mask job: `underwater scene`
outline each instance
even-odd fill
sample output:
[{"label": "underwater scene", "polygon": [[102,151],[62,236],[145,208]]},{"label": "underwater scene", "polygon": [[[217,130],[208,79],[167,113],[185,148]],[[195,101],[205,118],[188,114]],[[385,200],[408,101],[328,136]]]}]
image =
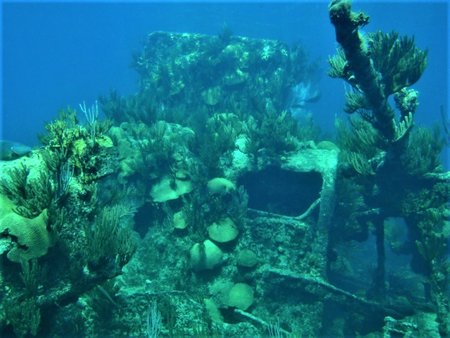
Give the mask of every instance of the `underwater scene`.
[{"label": "underwater scene", "polygon": [[336,0],[316,2],[218,2],[121,3],[3,2],[3,89],[0,149],[0,337],[450,337],[450,169],[447,159],[450,143],[450,120],[448,116],[448,6],[446,2],[382,3]]}]

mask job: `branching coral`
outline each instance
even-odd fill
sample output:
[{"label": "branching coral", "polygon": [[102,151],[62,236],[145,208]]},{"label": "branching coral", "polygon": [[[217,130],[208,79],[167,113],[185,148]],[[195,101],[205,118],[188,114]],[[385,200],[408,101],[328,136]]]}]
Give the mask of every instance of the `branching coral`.
[{"label": "branching coral", "polygon": [[[399,134],[394,111],[388,101],[390,95],[400,92],[417,81],[425,69],[427,61],[427,52],[417,48],[414,43],[414,39],[403,37],[399,38],[398,33],[393,32],[389,34],[379,32],[365,36],[359,33],[359,28],[367,24],[369,19],[364,13],[355,13],[351,11],[351,2],[347,0],[333,0],[329,6],[330,18],[336,30],[336,38],[342,47],[336,56],[329,59],[332,70],[328,73],[334,77],[341,77],[353,87],[354,92],[347,94],[346,112],[352,113],[361,110],[370,111],[370,121],[373,125],[388,141],[395,142],[403,138],[412,125],[412,123]],[[408,111],[400,109],[401,116],[400,123],[410,114],[414,114],[417,105],[410,105],[410,95],[397,95],[397,106],[408,107]]]},{"label": "branching coral", "polygon": [[245,124],[248,141],[246,145],[246,152],[252,155],[256,160],[261,154],[265,154],[270,157],[277,157],[283,153],[295,150],[298,145],[297,133],[300,127],[288,112],[284,111],[280,114],[273,112],[269,112],[258,118],[249,117]]},{"label": "branching coral", "polygon": [[47,133],[39,137],[42,143],[50,148],[62,153],[65,158],[69,156],[74,142],[81,137],[82,131],[78,123],[77,114],[75,110],[69,108],[59,113],[59,118],[45,126]]},{"label": "branching coral", "polygon": [[130,228],[126,224],[122,224],[121,219],[125,216],[128,211],[117,205],[116,206],[104,208],[98,216],[93,226],[89,226],[85,229],[85,233],[87,241],[87,253],[86,258],[91,269],[94,270],[101,270],[110,268],[108,265],[114,262],[119,269],[130,260],[136,249],[136,242],[133,234]]},{"label": "branching coral", "polygon": [[190,159],[192,155],[190,154],[189,146],[194,137],[194,132],[189,128],[183,127],[177,124],[168,123],[164,121],[159,121],[149,126],[142,123],[124,123],[119,127],[112,128],[111,132],[113,138],[118,145],[118,150],[120,161],[119,166],[120,170],[119,177],[123,180],[133,177],[138,177],[144,182],[148,182],[152,179],[160,177],[164,175],[174,175],[182,171],[189,172],[191,163]]},{"label": "branching coral", "polygon": [[157,102],[153,100],[152,96],[148,95],[139,95],[139,94],[128,97],[121,97],[114,90],[108,97],[105,96],[100,98],[100,103],[102,110],[107,117],[118,124],[128,121],[136,123],[142,122],[148,124],[152,124],[157,120],[162,118],[162,116],[157,115],[158,110]]},{"label": "branching coral", "polygon": [[433,129],[429,129],[424,127],[416,127],[410,134],[408,140],[408,144],[404,151],[400,156],[400,162],[408,175],[421,176],[427,173],[442,171],[442,167],[440,155],[444,145],[444,141],[437,126]]},{"label": "branching coral", "polygon": [[210,177],[214,176],[221,175],[220,168],[220,160],[225,158],[232,151],[236,148],[235,144],[238,137],[243,131],[243,124],[239,119],[237,115],[229,113],[224,113],[220,114],[215,114],[207,119],[203,130],[200,130],[196,135],[195,141],[197,146],[193,148],[198,150],[198,154],[201,162],[205,165]]},{"label": "branching coral", "polygon": [[374,68],[382,77],[381,81],[384,86],[384,95],[387,97],[403,89],[412,85],[417,82],[425,70],[427,63],[427,51],[422,51],[415,46],[414,38],[410,38],[406,36],[400,37],[397,32],[385,33],[381,31],[371,34],[367,37],[368,41],[370,57]]},{"label": "branching coral", "polygon": [[[120,274],[123,266],[129,261],[135,250],[134,236],[128,223],[123,226],[121,214],[106,208],[94,222],[94,213],[101,207],[97,192],[102,190],[103,178],[114,170],[114,144],[106,134],[110,126],[109,122],[97,120],[97,109],[83,107],[87,120],[87,125],[79,125],[75,111],[69,109],[61,113],[60,117],[46,126],[47,132],[41,139],[45,147],[33,153],[31,157],[12,163],[10,172],[6,169],[1,181],[0,222],[0,250],[12,261],[22,264],[23,275],[19,275],[18,270],[2,264],[1,273],[10,292],[3,294],[3,304],[21,304],[8,309],[8,323],[18,335],[36,334],[39,328],[40,316],[57,303],[62,307],[97,285]],[[50,267],[55,274],[34,274],[29,265],[29,260],[36,261],[46,270]],[[22,324],[24,315],[30,318],[26,325]],[[26,287],[18,287],[21,277]],[[11,202],[3,203],[8,198]],[[29,312],[34,312],[34,318]]]},{"label": "branching coral", "polygon": [[98,108],[89,108],[83,107],[86,111],[87,125],[83,126],[79,124],[76,111],[69,108],[59,113],[59,118],[45,126],[47,133],[40,136],[41,142],[54,154],[48,158],[53,157],[54,162],[54,167],[57,169],[67,161],[73,166],[75,174],[83,183],[88,184],[106,175],[111,173],[114,162],[110,161],[109,158],[112,152],[113,142],[106,134],[112,123],[108,120],[97,120]]},{"label": "branching coral", "polygon": [[[358,175],[349,178],[345,177],[340,179],[360,186],[367,205],[367,218],[378,224],[376,231],[379,272],[384,270],[384,236],[381,219],[391,216],[404,218],[416,244],[413,261],[420,255],[426,271],[420,271],[427,276],[440,327],[441,334],[448,334],[448,328],[444,318],[448,317],[448,297],[444,296],[447,287],[448,261],[445,256],[448,239],[443,234],[444,223],[442,217],[445,206],[448,202],[448,188],[444,189],[441,183],[427,180],[426,176],[441,171],[440,158],[443,142],[437,130],[433,132],[425,128],[412,128],[414,124],[414,114],[418,106],[418,92],[408,87],[419,80],[427,64],[427,52],[416,48],[413,38],[401,37],[395,32],[387,34],[380,32],[362,35],[358,29],[368,23],[368,17],[362,13],[354,13],[351,9],[351,0],[332,0],[329,9],[330,19],[335,27],[337,40],[341,46],[336,57],[330,58],[331,76],[341,78],[351,85],[352,90],[346,94],[347,101],[345,109],[348,113],[357,113],[361,118],[357,124],[353,124],[353,131],[341,128],[340,132],[341,158],[352,166]],[[391,106],[389,100],[392,96],[398,113]],[[370,217],[371,210],[376,210],[376,216]],[[383,286],[384,280],[378,280],[378,285]]]},{"label": "branching coral", "polygon": [[378,158],[382,151],[385,141],[376,131],[369,122],[357,116],[350,118],[350,125],[348,125],[343,121],[338,120],[336,124],[337,130],[337,142],[341,150],[339,157],[343,163],[349,163],[355,171],[364,176],[370,175],[374,175],[376,166],[379,165]]},{"label": "branching coral", "polygon": [[0,181],[0,192],[14,203],[16,212],[26,217],[33,218],[40,214],[44,209],[49,207],[53,198],[54,193],[50,178],[47,171],[39,171],[37,176],[29,180],[29,169],[24,165],[20,165],[6,172],[5,178]]}]

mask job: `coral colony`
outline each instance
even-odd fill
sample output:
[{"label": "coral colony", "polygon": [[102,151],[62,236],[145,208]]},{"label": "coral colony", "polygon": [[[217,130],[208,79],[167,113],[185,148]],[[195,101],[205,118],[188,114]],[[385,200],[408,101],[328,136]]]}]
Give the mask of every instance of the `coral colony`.
[{"label": "coral colony", "polygon": [[90,106],[83,102],[78,109],[63,109],[40,138],[43,146],[33,150],[6,140],[1,144],[0,211],[0,332],[2,337],[217,337],[406,336],[436,337],[449,335],[449,173],[444,171],[440,158],[444,138],[439,131],[414,124],[419,95],[412,87],[426,69],[427,53],[415,45],[414,39],[391,32],[360,33],[360,28],[370,23],[367,14],[352,12],[351,1],[337,0],[330,2],[329,13],[339,45],[336,55],[330,58],[330,76],[347,82],[346,105],[349,119],[336,121],[336,139],[325,139],[311,118],[298,118],[320,95],[312,76],[317,70],[308,60],[301,46],[289,46],[282,42],[235,36],[227,29],[215,36],[185,33],[151,32],[133,63],[141,79],[138,92],[124,97],[115,92]]}]

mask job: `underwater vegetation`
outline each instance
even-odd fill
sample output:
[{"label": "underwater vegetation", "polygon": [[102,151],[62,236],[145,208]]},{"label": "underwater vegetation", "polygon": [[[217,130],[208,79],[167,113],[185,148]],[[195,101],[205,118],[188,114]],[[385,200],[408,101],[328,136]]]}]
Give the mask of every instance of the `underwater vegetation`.
[{"label": "underwater vegetation", "polygon": [[[412,255],[411,267],[426,276],[431,300],[435,308],[440,333],[445,336],[449,331],[448,317],[449,313],[448,286],[449,263],[448,258],[448,205],[449,197],[448,174],[444,172],[439,159],[445,141],[437,129],[431,130],[414,125],[414,114],[419,103],[418,92],[410,87],[418,81],[426,67],[428,53],[416,47],[412,38],[400,37],[397,32],[388,33],[378,32],[362,36],[358,29],[368,23],[368,17],[363,13],[352,12],[350,1],[333,1],[330,5],[330,18],[336,30],[336,38],[340,45],[337,55],[330,59],[330,76],[341,78],[351,85],[352,90],[347,93],[346,111],[352,115],[350,128],[341,122],[338,127],[343,172],[345,177],[337,187],[343,191],[353,190],[349,196],[360,195],[358,205],[352,203],[351,223],[361,223],[361,219],[366,219],[366,226],[374,227],[376,237],[378,256],[377,279],[374,291],[384,296],[386,292],[385,275],[384,221],[390,217],[404,218],[408,231],[408,237],[403,247]],[[389,96],[393,96],[397,114],[389,102]],[[360,215],[360,220],[355,220],[355,213]],[[359,175],[350,174],[351,170]]]},{"label": "underwater vegetation", "polygon": [[119,274],[121,269],[129,260],[135,250],[135,243],[131,228],[124,220],[129,214],[127,207],[121,204],[105,206],[99,199],[97,193],[100,178],[107,176],[113,169],[109,163],[113,157],[112,141],[106,134],[108,122],[92,120],[87,126],[79,124],[74,110],[62,111],[59,118],[46,126],[47,132],[41,139],[46,148],[34,152],[17,165],[8,166],[9,162],[2,166],[2,176],[0,187],[2,201],[1,226],[1,252],[5,254],[2,264],[2,329],[6,336],[13,333],[18,336],[37,335],[38,331],[45,332],[49,317],[59,307],[70,303],[86,292]]},{"label": "underwater vegetation", "polygon": [[[449,334],[449,275],[448,244],[450,235],[449,176],[439,161],[446,139],[439,131],[413,124],[419,97],[412,87],[426,69],[427,53],[416,47],[413,39],[392,32],[361,35],[358,29],[369,22],[368,15],[351,11],[351,1],[336,0],[330,3],[330,15],[340,47],[330,62],[330,76],[345,80],[352,88],[347,94],[348,120],[336,120],[337,140],[325,140],[310,115],[304,112],[305,104],[327,94],[315,87],[316,66],[310,62],[301,46],[289,46],[282,42],[235,36],[227,26],[216,36],[186,33],[153,32],[148,35],[141,52],[134,56],[134,67],[140,76],[138,92],[122,98],[116,91],[92,104],[62,110],[41,135],[42,148],[31,150],[23,148],[0,161],[0,333],[2,337],[136,337],[226,337],[404,336],[445,336]],[[106,117],[100,120],[100,109]]]}]

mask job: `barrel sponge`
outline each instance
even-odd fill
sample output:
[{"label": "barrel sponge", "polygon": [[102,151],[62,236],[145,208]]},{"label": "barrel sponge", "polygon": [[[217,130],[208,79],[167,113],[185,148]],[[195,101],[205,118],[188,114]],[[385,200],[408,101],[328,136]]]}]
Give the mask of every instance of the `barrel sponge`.
[{"label": "barrel sponge", "polygon": [[255,267],[258,263],[258,258],[256,254],[256,253],[251,250],[247,249],[244,249],[238,253],[237,260],[237,265],[241,267],[250,268],[251,268]]},{"label": "barrel sponge", "polygon": [[154,202],[165,202],[177,199],[182,195],[186,194],[192,191],[193,187],[191,181],[186,179],[180,179],[176,178],[174,179],[166,175],[162,180],[153,186],[150,194]]},{"label": "barrel sponge", "polygon": [[207,188],[210,194],[215,195],[213,194],[223,195],[227,194],[235,190],[236,188],[235,184],[226,178],[217,177],[212,179],[207,183]]},{"label": "barrel sponge", "polygon": [[211,239],[217,242],[222,243],[226,243],[234,240],[238,236],[239,232],[236,226],[231,218],[227,217],[214,223],[207,228],[208,234]]},{"label": "barrel sponge", "polygon": [[51,243],[50,235],[47,229],[47,222],[48,218],[46,209],[39,215],[32,219],[26,218],[13,212],[5,214],[0,219],[0,236],[10,238],[13,245],[7,256],[10,260],[17,263],[42,256],[46,254]]},{"label": "barrel sponge", "polygon": [[198,243],[194,244],[190,251],[190,255],[191,265],[193,269],[198,271],[203,270],[210,270],[216,267],[222,262],[223,254],[222,250],[210,240],[206,240],[202,243]]},{"label": "barrel sponge", "polygon": [[228,306],[237,308],[241,310],[246,310],[253,304],[254,300],[254,293],[252,288],[248,284],[244,283],[236,283],[230,290],[228,296],[227,304]]}]

